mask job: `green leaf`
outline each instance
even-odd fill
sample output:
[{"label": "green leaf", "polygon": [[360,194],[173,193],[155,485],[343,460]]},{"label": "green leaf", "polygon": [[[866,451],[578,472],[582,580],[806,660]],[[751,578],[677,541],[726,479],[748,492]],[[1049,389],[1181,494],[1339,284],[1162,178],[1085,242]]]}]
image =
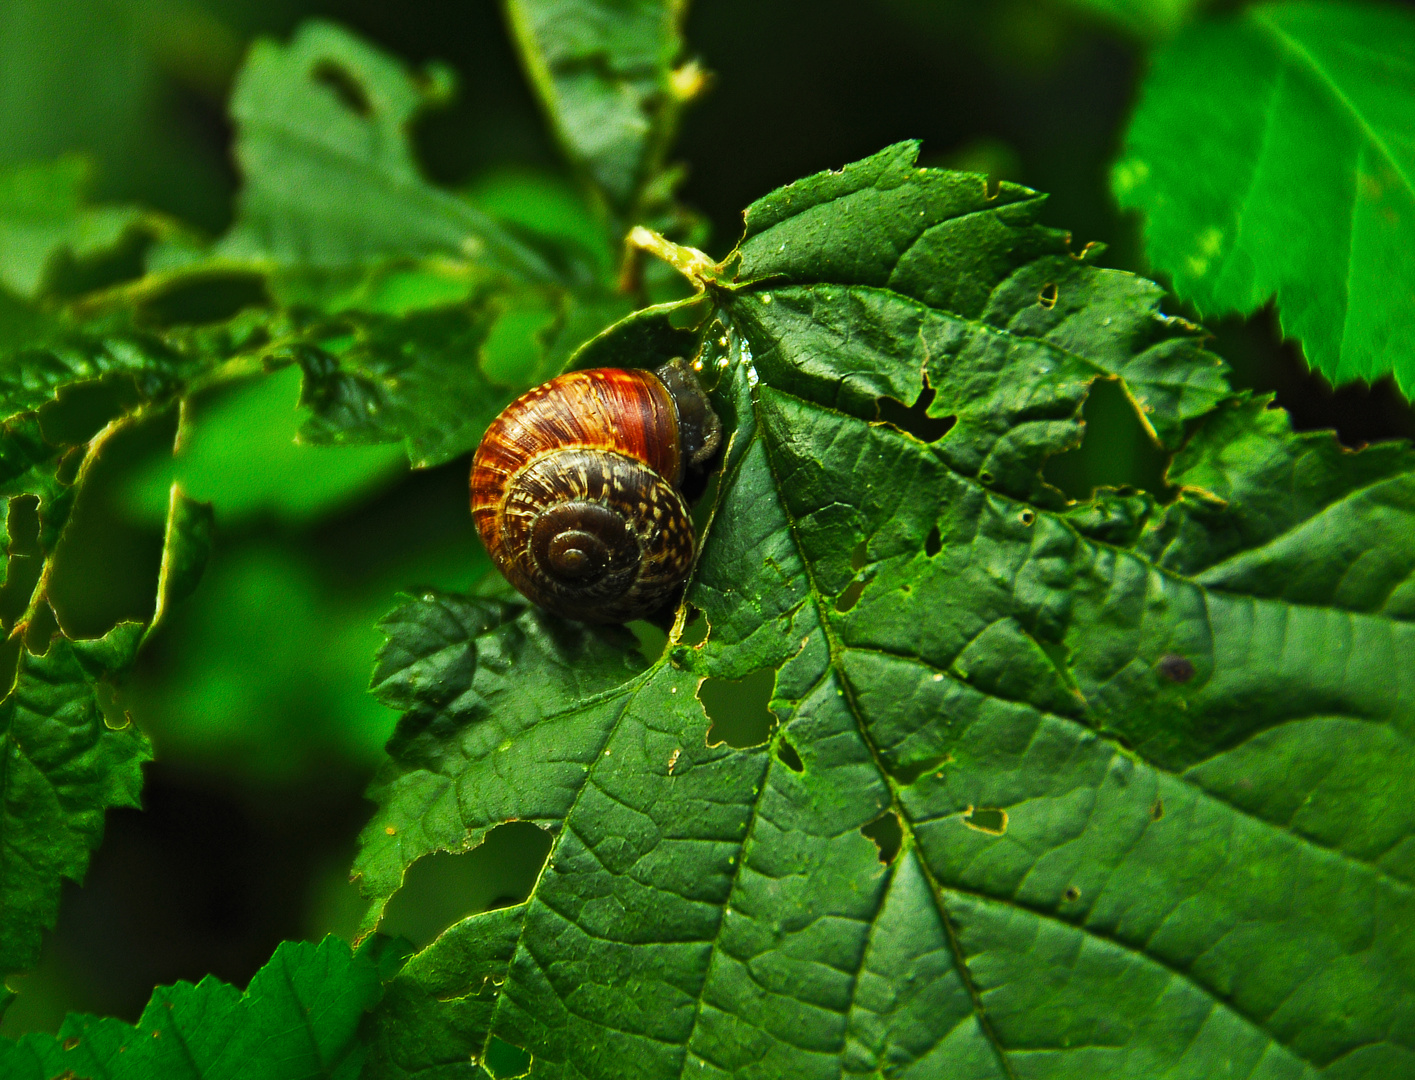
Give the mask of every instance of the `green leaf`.
[{"label": "green leaf", "polygon": [[1305,2],[1256,6],[1238,16],[1197,24],[1157,52],[1112,181],[1121,205],[1145,212],[1145,248],[1154,265],[1172,275],[1175,290],[1205,314],[1251,313],[1276,298],[1284,334],[1301,342],[1309,362],[1334,382],[1377,379],[1392,372],[1407,397],[1415,387],[1415,332],[1407,313],[1415,281],[1415,149],[1408,135],[1415,123],[1415,19],[1404,10],[1358,4]]},{"label": "green leaf", "polygon": [[124,719],[112,726],[99,702],[108,682],[131,662],[143,627],[123,622],[102,639],[73,642],[56,636],[41,655],[22,648],[14,686],[0,704],[0,732],[3,736],[4,758],[0,781],[0,906],[6,914],[0,922],[0,972],[11,973],[30,968],[38,955],[41,931],[54,923],[58,908],[61,878],[81,881],[90,853],[100,842],[107,808],[138,805],[142,763],[152,757],[147,739]]},{"label": "green leaf", "polygon": [[231,106],[238,129],[236,155],[245,178],[235,227],[217,248],[217,256],[281,266],[334,267],[367,264],[392,255],[446,255],[485,262],[532,281],[554,281],[556,273],[536,251],[504,231],[491,217],[452,195],[429,185],[419,174],[408,143],[408,124],[436,95],[426,83],[415,82],[400,64],[331,23],[311,22],[304,24],[287,47],[268,41],[256,42],[238,79]]},{"label": "green leaf", "polygon": [[115,248],[127,232],[143,220],[137,209],[122,207],[86,208],[84,202],[90,170],[86,160],[71,155],[49,163],[22,166],[0,172],[0,283],[21,296],[32,297],[39,293],[57,256],[65,252],[78,260]]},{"label": "green leaf", "polygon": [[518,394],[557,374],[574,347],[629,309],[626,299],[606,297],[582,300],[559,290],[505,290],[483,302],[416,310],[401,316],[347,315],[341,322],[342,333],[328,348],[306,347],[296,353],[305,375],[301,403],[314,411],[300,433],[303,440],[316,443],[357,444],[403,440],[415,468],[440,464],[474,449],[489,422]]},{"label": "green leaf", "polygon": [[[1403,1076],[1415,1074],[1415,860],[1409,740],[1415,721],[1409,588],[1415,460],[1408,450],[1341,451],[1330,436],[1293,435],[1283,415],[1223,388],[1221,370],[1190,325],[1158,315],[1152,287],[1065,256],[1056,234],[1037,226],[1038,197],[1011,187],[989,200],[983,178],[915,169],[906,145],[778,191],[749,209],[737,284],[709,287],[717,306],[697,357],[731,436],[688,599],[707,635],[691,646],[676,628],[662,657],[640,673],[633,646],[613,635],[482,601],[428,596],[394,613],[374,685],[406,714],[373,792],[379,805],[358,864],[376,909],[421,854],[467,848],[504,820],[530,820],[555,833],[548,864],[524,906],[463,919],[405,967],[374,1025],[373,1076],[432,1075],[520,1048],[536,1077],[907,1075],[952,1077]],[[1040,479],[1044,461],[1080,441],[1080,406],[1097,378],[1117,378],[1174,457],[1175,502],[1102,491],[1091,504],[1068,504]],[[697,696],[704,680],[741,680],[770,672],[772,729],[759,746],[722,744]],[[595,342],[596,356],[631,363],[659,309],[628,320]],[[952,425],[929,440],[876,418],[885,397]]]},{"label": "green leaf", "polygon": [[214,515],[211,503],[198,501],[185,494],[176,481],[170,487],[169,507],[165,530],[156,604],[148,634],[163,622],[170,610],[195,592],[209,558],[213,541]]},{"label": "green leaf", "polygon": [[506,10],[524,62],[568,158],[585,171],[612,209],[621,215],[632,214],[643,187],[653,177],[672,134],[681,105],[701,88],[703,76],[693,64],[675,73],[673,69],[683,46],[681,30],[688,6],[681,0],[636,0],[629,4],[592,0],[506,0]]},{"label": "green leaf", "polygon": [[56,1075],[126,1080],[311,1080],[317,1078],[356,1080],[365,1053],[356,1036],[361,1018],[380,999],[387,946],[375,943],[351,954],[348,944],[330,936],[321,943],[283,942],[243,993],[209,975],[196,985],[184,982],[157,989],[136,1025],[72,1013],[56,1035],[31,1034],[14,1041],[0,1038],[0,1073],[15,1080],[45,1080]]}]

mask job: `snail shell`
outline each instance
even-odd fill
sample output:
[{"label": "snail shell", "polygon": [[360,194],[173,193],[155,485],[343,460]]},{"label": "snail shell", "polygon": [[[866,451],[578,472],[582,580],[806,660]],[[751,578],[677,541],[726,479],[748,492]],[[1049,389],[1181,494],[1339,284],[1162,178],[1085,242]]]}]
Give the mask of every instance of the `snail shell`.
[{"label": "snail shell", "polygon": [[685,478],[704,470],[721,443],[721,426],[691,370],[679,359],[654,371],[598,368],[561,375],[517,399],[490,425],[474,457],[471,478],[472,516],[495,565],[519,591],[541,606],[567,618],[596,622],[622,622],[652,613],[673,599],[692,567],[697,542],[681,487]]}]

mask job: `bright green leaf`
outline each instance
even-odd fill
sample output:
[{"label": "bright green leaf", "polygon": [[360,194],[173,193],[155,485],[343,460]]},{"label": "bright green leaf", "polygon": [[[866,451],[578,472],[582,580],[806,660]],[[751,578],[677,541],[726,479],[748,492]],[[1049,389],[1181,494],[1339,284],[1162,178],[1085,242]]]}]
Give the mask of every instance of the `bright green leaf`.
[{"label": "bright green leaf", "polygon": [[1251,7],[1240,15],[1196,25],[1157,52],[1112,182],[1122,206],[1144,211],[1146,250],[1154,264],[1171,275],[1177,292],[1206,314],[1252,313],[1275,297],[1284,334],[1301,342],[1309,362],[1334,382],[1378,378],[1391,372],[1408,397],[1415,387],[1415,330],[1409,315],[1415,284],[1415,58],[1415,17],[1405,10],[1352,3],[1304,2]]},{"label": "bright green leaf", "polygon": [[111,249],[143,218],[137,210],[124,207],[89,208],[84,205],[89,169],[84,159],[70,156],[45,164],[23,166],[0,172],[0,284],[23,296],[32,297],[40,291],[55,257],[66,252],[78,260]]},{"label": "bright green leaf", "polygon": [[394,482],[406,469],[402,455],[395,447],[363,447],[337,452],[321,446],[303,446],[296,442],[304,416],[298,405],[301,372],[292,367],[238,386],[216,400],[190,406],[190,416],[175,454],[154,460],[133,475],[124,496],[133,515],[156,523],[165,519],[173,479],[194,498],[214,504],[221,519],[236,522],[268,514],[289,522],[310,522]]},{"label": "bright green leaf", "polygon": [[211,504],[193,499],[185,494],[175,481],[170,488],[170,499],[159,576],[156,605],[148,634],[160,624],[175,605],[179,604],[195,591],[209,559],[213,538],[214,516]]},{"label": "bright green leaf", "polygon": [[69,1015],[56,1035],[31,1034],[14,1041],[0,1038],[0,1075],[17,1080],[46,1080],[57,1075],[125,1080],[357,1080],[365,1052],[356,1035],[364,1013],[380,1000],[387,945],[375,942],[354,953],[340,939],[329,937],[321,943],[283,942],[243,993],[209,975],[196,985],[184,982],[157,989],[136,1025],[84,1015]]},{"label": "bright green leaf", "polygon": [[673,67],[682,49],[681,25],[688,6],[681,0],[634,0],[629,4],[592,0],[507,0],[506,9],[526,66],[568,157],[586,172],[613,209],[622,214],[632,212],[637,197],[658,166],[682,102],[700,90],[702,75],[693,65],[676,74]]},{"label": "bright green leaf", "polygon": [[543,258],[468,203],[430,185],[419,174],[408,143],[407,124],[428,102],[428,93],[397,62],[330,23],[306,23],[288,46],[257,41],[237,82],[231,108],[238,127],[237,157],[245,177],[236,226],[217,249],[219,256],[286,266],[334,267],[365,264],[398,255],[445,255],[486,262],[529,280],[550,281],[556,276]]},{"label": "bright green leaf", "polygon": [[[434,594],[391,615],[374,686],[406,714],[372,793],[379,803],[358,866],[376,910],[419,856],[471,847],[501,821],[530,820],[556,835],[546,868],[526,905],[464,919],[407,964],[374,1024],[373,1076],[422,1075],[524,1050],[535,1077],[882,1075],[1069,1078],[1404,1076],[1415,1070],[1415,817],[1409,800],[1415,636],[1408,579],[1415,562],[1415,458],[1404,448],[1345,453],[1329,435],[1294,435],[1282,414],[1224,388],[1221,369],[1190,325],[1159,315],[1152,286],[1069,258],[1057,235],[1036,225],[1038,197],[1012,187],[990,200],[982,178],[918,170],[909,145],[780,190],[749,209],[738,285],[710,290],[717,307],[697,357],[731,437],[688,601],[706,622],[700,646],[676,640],[644,671],[630,641],[510,606]],[[1079,443],[1082,402],[1096,379],[1116,378],[1174,457],[1175,502],[1105,491],[1070,506],[1040,479],[1046,459]],[[765,671],[773,680],[767,741],[742,750],[714,741],[701,680],[742,682]],[[669,308],[631,318],[593,343],[597,358],[634,364],[652,319],[672,338]],[[933,390],[924,412],[948,430],[925,438],[876,419],[881,399],[912,402]]]},{"label": "bright green leaf", "polygon": [[129,723],[105,717],[99,697],[107,691],[105,684],[131,662],[143,627],[124,622],[102,639],[72,642],[56,636],[42,655],[22,649],[14,687],[0,704],[0,733],[3,737],[4,757],[0,780],[0,919],[0,972],[10,973],[30,968],[39,952],[41,930],[52,925],[57,914],[61,879],[81,881],[90,854],[102,837],[105,811],[110,807],[138,805],[142,763],[152,757],[147,739]]}]

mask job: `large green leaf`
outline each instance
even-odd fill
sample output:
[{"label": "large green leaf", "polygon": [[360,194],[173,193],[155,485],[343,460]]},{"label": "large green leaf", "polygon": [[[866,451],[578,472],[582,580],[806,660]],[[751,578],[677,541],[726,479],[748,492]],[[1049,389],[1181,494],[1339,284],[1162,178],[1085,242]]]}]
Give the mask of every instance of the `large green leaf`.
[{"label": "large green leaf", "polygon": [[1415,283],[1415,61],[1415,20],[1408,11],[1353,3],[1307,2],[1257,6],[1233,17],[1197,24],[1157,52],[1114,175],[1114,188],[1123,206],[1144,211],[1146,248],[1152,263],[1172,276],[1176,290],[1206,314],[1255,311],[1275,297],[1284,333],[1301,341],[1309,362],[1335,382],[1378,378],[1392,371],[1407,397],[1415,388],[1415,332],[1408,314]]},{"label": "large green leaf", "polygon": [[628,3],[605,0],[506,0],[506,10],[524,61],[560,141],[570,159],[584,169],[612,208],[622,214],[632,213],[642,187],[652,178],[674,129],[680,104],[699,90],[703,78],[696,68],[686,68],[676,80],[673,66],[683,47],[681,29],[687,10],[686,0],[632,0]]},{"label": "large green leaf", "polygon": [[[328,318],[304,322],[295,355],[306,374],[303,399],[315,412],[302,434],[308,441],[343,444],[403,441],[415,466],[435,465],[472,449],[488,421],[517,394],[555,373],[574,348],[628,310],[628,302],[610,292],[602,254],[553,231],[503,224],[472,203],[426,183],[415,164],[407,126],[419,110],[449,90],[428,78],[416,79],[395,60],[332,24],[311,21],[286,45],[258,42],[239,78],[231,108],[239,130],[237,154],[245,176],[237,224],[209,256],[196,256],[196,268],[233,260],[265,270],[275,303],[298,312],[317,311]],[[162,259],[179,275],[189,255],[169,247]]]},{"label": "large green leaf", "polygon": [[[707,626],[700,645],[675,635],[647,669],[621,638],[483,600],[425,596],[394,613],[375,680],[383,699],[408,710],[373,794],[379,804],[358,865],[377,909],[420,855],[467,848],[504,820],[531,820],[555,834],[547,866],[527,904],[464,919],[406,965],[374,1023],[373,1076],[467,1075],[469,1057],[505,1076],[507,1055],[529,1053],[531,1077],[840,1076],[1059,1078],[1415,1076],[1415,815],[1411,809],[1411,567],[1415,565],[1415,456],[1403,448],[1343,452],[1329,435],[1294,435],[1282,414],[1225,391],[1220,368],[1188,324],[1160,317],[1150,285],[1067,257],[1058,235],[1036,225],[1039,197],[1010,186],[991,198],[981,177],[914,169],[908,144],[778,191],[749,209],[737,280],[707,286],[717,308],[698,355],[731,436],[688,602]],[[1174,457],[1175,502],[1110,491],[1070,506],[1039,475],[1044,461],[1081,440],[1080,407],[1096,378],[1117,378]],[[774,727],[765,743],[738,749],[717,740],[697,696],[704,679],[736,680],[771,670]],[[674,311],[646,312],[595,342],[595,359],[633,363],[655,319],[667,341]],[[875,418],[882,399],[913,402],[933,389],[924,413],[953,425],[933,442]]]},{"label": "large green leaf", "polygon": [[307,22],[286,47],[270,41],[257,41],[237,82],[230,108],[238,127],[236,154],[245,177],[236,225],[217,250],[232,259],[253,259],[277,266],[330,267],[364,264],[395,255],[444,255],[485,261],[534,280],[553,280],[553,271],[536,251],[507,234],[494,220],[464,201],[427,183],[419,174],[408,144],[408,124],[434,92],[414,81],[399,63],[331,23]]},{"label": "large green leaf", "polygon": [[184,982],[157,989],[136,1025],[84,1015],[69,1015],[56,1035],[34,1034],[12,1041],[0,1037],[0,1074],[11,1080],[45,1080],[57,1076],[111,1080],[336,1080],[356,1080],[365,1054],[356,1036],[361,1017],[381,998],[380,974],[390,950],[376,942],[352,954],[347,944],[331,936],[319,944],[285,941],[255,976],[244,993],[210,976],[195,985]]},{"label": "large green leaf", "polygon": [[110,807],[138,805],[142,763],[152,756],[147,740],[129,721],[105,718],[99,699],[103,685],[131,662],[143,627],[125,622],[100,640],[71,642],[56,636],[41,655],[22,649],[14,686],[0,704],[0,730],[5,751],[0,771],[0,910],[0,972],[11,973],[29,968],[37,958],[42,930],[54,924],[62,879],[81,881],[90,854],[102,837],[105,811]]},{"label": "large green leaf", "polygon": [[13,168],[0,173],[0,284],[25,297],[38,294],[54,259],[64,251],[79,259],[112,249],[142,218],[136,209],[121,207],[88,208],[83,203],[89,170],[85,160],[69,156],[51,163]]}]

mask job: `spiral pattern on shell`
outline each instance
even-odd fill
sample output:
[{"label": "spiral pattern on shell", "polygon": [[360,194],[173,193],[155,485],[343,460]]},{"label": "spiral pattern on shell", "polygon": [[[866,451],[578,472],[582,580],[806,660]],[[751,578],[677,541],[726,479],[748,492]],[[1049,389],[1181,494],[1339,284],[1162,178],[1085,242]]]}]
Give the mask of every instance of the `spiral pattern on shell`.
[{"label": "spiral pattern on shell", "polygon": [[696,545],[688,508],[679,487],[686,470],[710,460],[720,442],[720,425],[688,368],[678,360],[654,373],[638,370],[600,369],[568,373],[532,390],[511,404],[490,426],[474,458],[471,481],[473,519],[494,562],[516,588],[538,604],[565,617],[594,622],[622,622],[654,612],[672,599],[691,570]]}]

